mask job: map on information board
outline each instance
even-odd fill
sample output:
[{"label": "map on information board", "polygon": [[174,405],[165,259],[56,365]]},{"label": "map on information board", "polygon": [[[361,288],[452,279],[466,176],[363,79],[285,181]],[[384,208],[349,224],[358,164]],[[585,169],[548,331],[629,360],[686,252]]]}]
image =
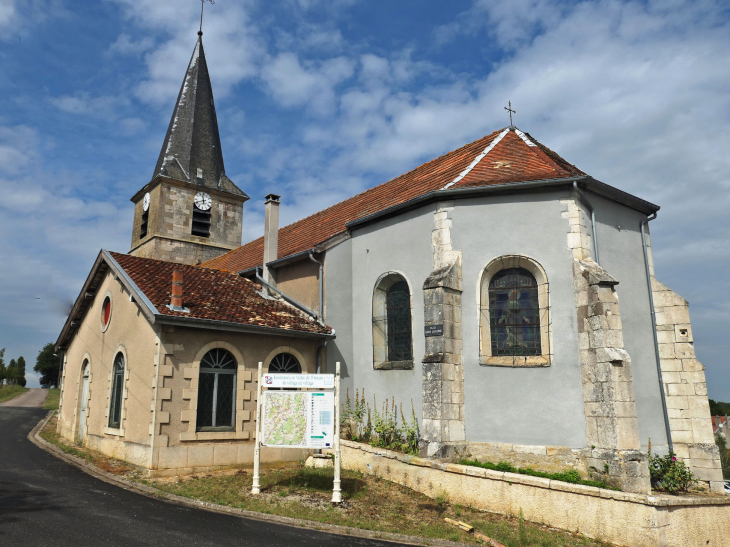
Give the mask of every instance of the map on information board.
[{"label": "map on information board", "polygon": [[262,445],[272,447],[328,448],[333,446],[333,431],[334,397],[332,392],[282,392],[268,391],[264,394],[262,413]]}]

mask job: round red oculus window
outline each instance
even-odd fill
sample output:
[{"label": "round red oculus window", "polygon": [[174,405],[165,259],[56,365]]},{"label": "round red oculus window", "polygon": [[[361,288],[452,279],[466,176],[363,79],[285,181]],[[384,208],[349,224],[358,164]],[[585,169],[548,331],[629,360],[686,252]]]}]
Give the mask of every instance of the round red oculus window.
[{"label": "round red oculus window", "polygon": [[105,328],[108,324],[110,319],[111,311],[111,302],[110,297],[107,296],[104,300],[102,307],[102,323]]}]

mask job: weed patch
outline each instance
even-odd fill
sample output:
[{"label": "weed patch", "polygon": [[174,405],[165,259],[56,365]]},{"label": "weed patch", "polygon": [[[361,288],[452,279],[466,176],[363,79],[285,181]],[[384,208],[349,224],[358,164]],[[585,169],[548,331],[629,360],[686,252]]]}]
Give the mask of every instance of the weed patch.
[{"label": "weed patch", "polygon": [[502,461],[496,464],[489,462],[482,462],[478,460],[461,459],[458,463],[462,465],[478,467],[498,471],[516,473],[538,477],[570,483],[596,487],[600,488],[617,490],[619,489],[610,487],[605,482],[601,481],[583,480],[578,471],[573,470],[555,473],[550,473],[538,471],[528,468],[519,468],[514,466],[507,462]]}]

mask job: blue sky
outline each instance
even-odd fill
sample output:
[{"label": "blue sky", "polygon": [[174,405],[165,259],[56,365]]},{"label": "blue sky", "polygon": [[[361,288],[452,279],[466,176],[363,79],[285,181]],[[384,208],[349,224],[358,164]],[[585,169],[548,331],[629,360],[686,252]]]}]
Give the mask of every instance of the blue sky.
[{"label": "blue sky", "polygon": [[[206,9],[204,41],[216,99],[227,174],[253,198],[246,205],[243,240],[248,241],[263,232],[263,196],[272,191],[283,195],[282,222],[288,223],[381,182],[509,123],[503,108],[510,99],[517,111],[516,124],[594,177],[663,206],[651,227],[657,278],[689,300],[698,357],[706,366],[710,397],[730,402],[730,280],[729,209],[730,13],[727,3],[711,1],[660,1],[450,0],[359,1],[355,0],[221,0]],[[100,247],[127,252],[131,236],[132,206],[128,199],[149,180],[196,37],[200,0],[0,0],[0,283],[0,347],[7,347],[6,360],[23,354],[31,366],[42,344],[55,339]]]}]

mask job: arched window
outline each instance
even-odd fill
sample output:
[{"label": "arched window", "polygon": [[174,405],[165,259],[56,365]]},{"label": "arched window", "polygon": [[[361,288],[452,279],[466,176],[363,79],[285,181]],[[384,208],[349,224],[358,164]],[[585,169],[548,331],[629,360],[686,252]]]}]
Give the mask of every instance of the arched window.
[{"label": "arched window", "polygon": [[235,414],[235,397],[237,362],[233,355],[226,350],[219,347],[207,352],[200,362],[197,413],[196,427],[197,431],[228,429],[233,429]]},{"label": "arched window", "polygon": [[288,373],[293,374],[302,372],[301,365],[298,359],[290,353],[278,353],[271,361],[268,367],[268,372],[273,373]]},{"label": "arched window", "polygon": [[120,428],[123,399],[123,394],[125,370],[125,362],[123,353],[119,352],[115,358],[113,366],[112,385],[111,400],[109,416],[109,427],[118,429]]},{"label": "arched window", "polygon": [[409,283],[399,274],[390,272],[381,277],[375,287],[373,298],[373,334],[374,368],[382,370],[395,369],[413,369],[413,351],[411,297]]},{"label": "arched window", "polygon": [[510,268],[499,271],[489,282],[489,301],[492,356],[533,356],[541,354],[539,309],[537,283],[535,277],[525,268]]},{"label": "arched window", "polygon": [[505,366],[550,366],[552,354],[550,340],[549,297],[547,278],[543,268],[531,258],[521,255],[509,255],[494,259],[484,268],[480,282],[480,361],[482,365]]}]

